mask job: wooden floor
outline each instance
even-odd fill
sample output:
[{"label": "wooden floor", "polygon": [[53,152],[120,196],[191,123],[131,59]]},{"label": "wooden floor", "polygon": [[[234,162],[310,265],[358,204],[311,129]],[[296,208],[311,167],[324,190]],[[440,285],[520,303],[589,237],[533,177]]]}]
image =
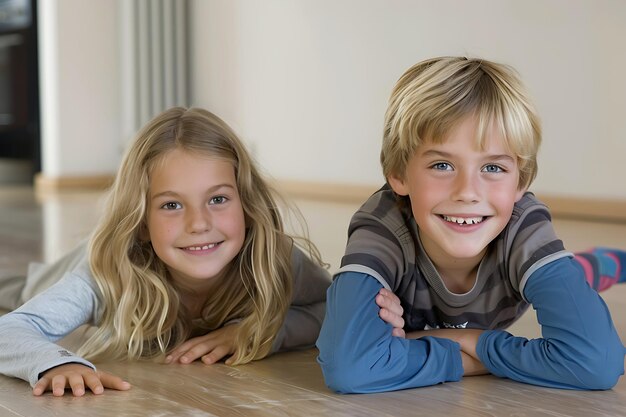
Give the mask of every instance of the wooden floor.
[{"label": "wooden floor", "polygon": [[[126,392],[107,391],[101,396],[55,398],[48,394],[42,397],[32,397],[30,385],[23,381],[0,376],[0,416],[330,416],[414,416],[418,415],[483,416],[626,416],[626,377],[622,378],[613,391],[587,392],[546,389],[488,376],[467,378],[460,382],[390,393],[361,395],[336,395],[325,387],[314,349],[281,354],[245,366],[229,367],[222,364],[208,366],[198,363],[187,365],[165,365],[150,363],[101,363],[98,368],[118,374],[130,381],[134,388]],[[29,187],[0,187],[0,274],[23,273],[30,260],[52,261],[88,234],[97,218],[101,205],[101,195],[97,193],[60,194],[36,197]],[[357,205],[335,204],[298,200],[297,204],[309,223],[311,237],[333,269],[337,267],[343,250],[347,223]],[[626,225],[555,220],[556,228],[570,250],[582,250],[593,244],[626,247]],[[626,284],[602,294],[611,309],[622,339],[626,342]],[[533,337],[539,336],[539,329],[531,312],[521,319],[511,330],[515,334]],[[76,343],[74,338],[64,342],[69,345]]]}]

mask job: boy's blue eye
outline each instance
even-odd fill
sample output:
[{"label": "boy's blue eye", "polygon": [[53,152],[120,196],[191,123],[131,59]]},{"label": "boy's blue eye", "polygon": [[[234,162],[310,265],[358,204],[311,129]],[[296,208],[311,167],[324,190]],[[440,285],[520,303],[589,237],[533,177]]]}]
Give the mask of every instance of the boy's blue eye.
[{"label": "boy's blue eye", "polygon": [[169,210],[174,210],[182,208],[182,206],[180,203],[176,202],[167,202],[161,206],[162,209]]},{"label": "boy's blue eye", "polygon": [[492,164],[490,164],[483,167],[482,171],[484,172],[491,173],[495,173],[504,172],[504,170],[500,166]]},{"label": "boy's blue eye", "polygon": [[445,162],[440,162],[433,164],[431,167],[432,169],[444,171],[450,171],[452,170],[452,166],[449,164]]},{"label": "boy's blue eye", "polygon": [[214,196],[216,197],[212,197],[209,201],[209,204],[224,204],[227,200],[228,199],[224,196]]}]

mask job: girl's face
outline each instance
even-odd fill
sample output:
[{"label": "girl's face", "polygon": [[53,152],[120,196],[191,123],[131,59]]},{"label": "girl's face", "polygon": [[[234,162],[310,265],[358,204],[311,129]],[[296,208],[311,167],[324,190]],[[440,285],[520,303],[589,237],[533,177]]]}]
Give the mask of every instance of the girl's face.
[{"label": "girl's face", "polygon": [[215,158],[192,154],[184,150],[176,149],[167,153],[161,162],[154,167],[151,173],[148,201],[147,223],[149,238],[156,254],[166,265],[173,279],[178,286],[193,291],[208,290],[215,282],[214,278],[219,277],[223,271],[240,252],[245,238],[245,218],[237,187],[234,169],[230,162]]},{"label": "girl's face", "polygon": [[505,228],[511,217],[514,204],[525,192],[517,187],[519,177],[517,159],[506,147],[502,137],[493,127],[489,133],[484,151],[477,148],[475,139],[476,121],[469,117],[453,130],[443,144],[424,143],[408,162],[405,178],[389,178],[390,184],[396,193],[409,196],[414,216],[424,248],[436,267],[452,267],[465,265],[469,270],[480,262],[490,242]]}]

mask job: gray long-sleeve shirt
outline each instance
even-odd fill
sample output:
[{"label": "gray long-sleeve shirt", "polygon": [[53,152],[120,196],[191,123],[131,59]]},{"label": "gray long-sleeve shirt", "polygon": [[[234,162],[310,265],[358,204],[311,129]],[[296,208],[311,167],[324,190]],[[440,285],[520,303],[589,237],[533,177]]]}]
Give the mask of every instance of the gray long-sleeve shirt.
[{"label": "gray long-sleeve shirt", "polygon": [[[26,380],[33,386],[46,370],[67,363],[80,363],[95,369],[95,365],[54,343],[84,324],[98,325],[100,319],[103,305],[100,293],[90,271],[85,250],[82,248],[69,256],[77,257],[71,263],[74,267],[60,274],[58,266],[53,265],[39,273],[38,279],[45,280],[57,279],[53,275],[58,275],[60,280],[44,291],[28,301],[16,310],[0,317],[0,373]],[[328,272],[313,262],[297,248],[292,252],[293,287],[292,303],[285,320],[276,338],[272,351],[287,350],[292,348],[313,346],[318,335],[324,315],[326,290],[330,284],[330,278]],[[67,257],[57,263],[64,265],[68,264]]]}]

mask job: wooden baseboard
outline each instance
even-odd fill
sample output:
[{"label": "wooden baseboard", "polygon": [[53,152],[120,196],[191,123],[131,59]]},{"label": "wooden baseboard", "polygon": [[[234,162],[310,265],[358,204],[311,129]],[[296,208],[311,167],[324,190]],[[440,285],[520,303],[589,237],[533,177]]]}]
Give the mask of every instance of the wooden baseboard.
[{"label": "wooden baseboard", "polygon": [[554,217],[619,223],[626,223],[626,200],[611,199],[587,198],[542,194],[537,193],[537,197],[549,207],[551,212]]},{"label": "wooden baseboard", "polygon": [[[626,200],[621,199],[602,199],[542,194],[538,194],[538,198],[546,203],[555,217],[607,222],[626,223]],[[284,180],[275,180],[275,187],[284,194],[291,197],[323,201],[358,204],[364,202],[372,193],[378,189],[380,185],[363,185]],[[50,178],[38,173],[35,178],[35,192],[45,192],[105,189],[112,184],[114,177],[110,175]]]},{"label": "wooden baseboard", "polygon": [[344,184],[311,182],[305,181],[277,180],[274,185],[280,192],[291,197],[314,200],[325,201],[332,201],[357,204],[363,202],[381,186],[379,185],[374,186],[366,185]]},{"label": "wooden baseboard", "polygon": [[35,175],[34,182],[35,193],[43,193],[69,191],[88,190],[103,190],[107,188],[113,183],[114,175],[82,176],[54,177],[46,176],[40,173]]}]

